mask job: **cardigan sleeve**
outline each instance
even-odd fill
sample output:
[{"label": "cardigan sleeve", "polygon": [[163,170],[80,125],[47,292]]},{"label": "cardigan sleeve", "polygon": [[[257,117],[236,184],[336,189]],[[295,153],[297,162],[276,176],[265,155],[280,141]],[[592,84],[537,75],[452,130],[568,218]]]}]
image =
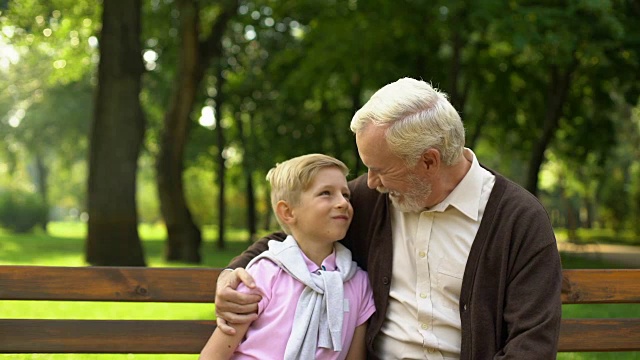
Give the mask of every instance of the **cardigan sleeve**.
[{"label": "cardigan sleeve", "polygon": [[562,271],[560,258],[554,234],[546,213],[542,208],[537,210],[524,212],[519,220],[512,236],[516,239],[510,258],[512,259],[507,276],[506,295],[504,300],[503,319],[506,326],[506,342],[503,348],[496,354],[495,359],[556,359],[561,317],[561,297]]},{"label": "cardigan sleeve", "polygon": [[246,267],[251,260],[255,257],[268,249],[268,240],[274,240],[283,241],[288,236],[283,232],[276,232],[263,237],[257,241],[253,244],[247,249],[239,255],[232,259],[228,266],[228,267],[233,269],[238,268],[242,268]]},{"label": "cardigan sleeve", "polygon": [[462,338],[461,359],[555,359],[559,337],[562,305],[561,300],[562,268],[554,232],[547,213],[538,199],[518,185],[496,174],[496,181],[467,262],[460,299],[460,312],[462,324]]}]

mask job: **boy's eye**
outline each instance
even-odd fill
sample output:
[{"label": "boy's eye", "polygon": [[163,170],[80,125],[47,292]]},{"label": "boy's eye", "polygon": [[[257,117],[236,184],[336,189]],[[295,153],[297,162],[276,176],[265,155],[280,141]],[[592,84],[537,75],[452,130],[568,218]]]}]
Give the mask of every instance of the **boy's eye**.
[{"label": "boy's eye", "polygon": [[350,200],[350,194],[348,193],[344,193],[342,194],[343,196],[346,200]]},{"label": "boy's eye", "polygon": [[326,190],[325,190],[321,192],[320,195],[330,195],[330,191]]}]

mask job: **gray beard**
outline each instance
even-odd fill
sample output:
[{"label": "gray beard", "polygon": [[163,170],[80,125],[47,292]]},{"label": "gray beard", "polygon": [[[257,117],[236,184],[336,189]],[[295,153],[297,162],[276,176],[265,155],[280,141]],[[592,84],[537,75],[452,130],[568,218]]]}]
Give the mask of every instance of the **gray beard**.
[{"label": "gray beard", "polygon": [[425,205],[424,204],[426,200],[432,193],[432,187],[430,183],[426,183],[414,175],[409,175],[408,180],[411,185],[411,190],[406,193],[399,196],[395,195],[390,191],[389,196],[394,206],[401,212],[419,212],[425,209]]}]

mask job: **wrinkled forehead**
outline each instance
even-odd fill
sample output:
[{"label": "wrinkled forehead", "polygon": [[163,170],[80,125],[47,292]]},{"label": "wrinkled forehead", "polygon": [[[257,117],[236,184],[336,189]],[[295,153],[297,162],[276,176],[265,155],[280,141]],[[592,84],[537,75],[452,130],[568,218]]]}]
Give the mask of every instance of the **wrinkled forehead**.
[{"label": "wrinkled forehead", "polygon": [[403,160],[399,157],[391,152],[385,138],[385,131],[386,127],[373,126],[369,126],[356,134],[356,143],[360,157],[365,166],[371,170],[381,170]]}]

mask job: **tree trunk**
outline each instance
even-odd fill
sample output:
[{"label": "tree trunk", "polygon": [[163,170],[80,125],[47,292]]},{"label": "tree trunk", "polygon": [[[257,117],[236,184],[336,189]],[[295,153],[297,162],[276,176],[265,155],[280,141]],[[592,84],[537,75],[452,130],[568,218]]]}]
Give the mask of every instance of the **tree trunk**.
[{"label": "tree trunk", "polygon": [[252,178],[253,169],[246,169],[245,175],[246,179],[247,186],[246,190],[247,196],[247,226],[249,233],[248,242],[252,243],[257,240],[257,225],[256,204],[256,200],[255,191]]},{"label": "tree trunk", "polygon": [[528,172],[526,180],[526,189],[531,192],[534,196],[538,196],[538,175],[544,159],[544,153],[554,137],[559,125],[559,121],[562,115],[562,109],[566,99],[571,83],[571,77],[577,65],[577,61],[574,57],[573,63],[563,71],[556,66],[552,66],[550,72],[550,79],[547,90],[543,128],[542,134],[534,144]]},{"label": "tree trunk", "polygon": [[577,234],[577,224],[579,220],[579,216],[578,211],[573,204],[572,199],[568,198],[563,189],[563,200],[565,204],[566,208],[566,224],[565,224],[567,231],[568,241],[572,243],[579,243],[580,241]]},{"label": "tree trunk", "polygon": [[262,229],[266,231],[270,230],[271,228],[272,217],[274,216],[271,204],[270,191],[267,191],[263,192],[264,199],[263,200],[267,206],[266,205],[267,210],[264,219]]},{"label": "tree trunk", "polygon": [[164,125],[160,143],[160,152],[157,159],[157,178],[161,212],[163,216],[167,230],[168,238],[165,256],[167,261],[182,261],[194,263],[200,263],[201,232],[195,223],[186,203],[182,175],[184,167],[183,157],[191,124],[191,114],[195,101],[200,82],[204,72],[200,57],[198,40],[199,32],[198,9],[194,1],[178,1],[181,24],[181,47],[177,74],[169,106],[164,118]]},{"label": "tree trunk", "polygon": [[[486,105],[482,104],[482,109],[477,112],[481,115],[475,117],[475,123],[474,123],[471,131],[467,132],[465,140],[465,146],[474,149],[476,145],[484,127],[488,122],[488,110]],[[463,119],[466,123],[469,119]]]},{"label": "tree trunk", "polygon": [[222,65],[220,62],[219,67],[220,71],[218,72],[216,85],[217,89],[216,98],[215,109],[216,125],[215,130],[218,149],[217,159],[218,169],[217,173],[218,179],[218,187],[219,191],[218,198],[218,236],[217,247],[221,250],[225,249],[225,232],[226,204],[225,200],[226,182],[226,172],[225,159],[223,154],[226,144],[224,130],[221,124],[222,118],[222,103],[224,100],[222,89],[223,89],[224,79],[222,75]]},{"label": "tree trunk", "polygon": [[594,208],[592,199],[591,194],[587,194],[585,198],[584,199],[584,205],[586,216],[586,218],[582,226],[583,227],[587,229],[592,229],[594,220],[593,214],[593,210]]},{"label": "tree trunk", "polygon": [[[458,112],[464,111],[461,96],[458,89],[462,70],[461,59],[462,46],[463,46],[460,33],[461,29],[459,27],[461,22],[454,22],[458,25],[454,25],[451,43],[453,51],[449,72],[449,91],[450,101],[453,106]],[[465,19],[457,19],[463,21]]]},{"label": "tree trunk", "polygon": [[141,56],[140,25],[141,0],[113,0],[104,2],[103,21],[100,43],[100,61],[98,69],[98,87],[90,138],[91,142],[90,149],[88,191],[88,209],[89,217],[86,247],[86,261],[92,265],[135,266],[145,266],[143,250],[137,231],[138,220],[135,198],[137,163],[145,129],[144,117],[139,100],[142,76],[144,69]]},{"label": "tree trunk", "polygon": [[49,220],[49,216],[50,206],[48,199],[48,176],[49,172],[42,155],[37,151],[35,158],[35,163],[37,170],[37,180],[36,185],[38,193],[39,193],[45,208],[46,212],[42,214],[39,224],[46,233]]},{"label": "tree trunk", "polygon": [[[250,145],[251,141],[246,138],[250,136],[246,133],[242,118],[240,113],[236,113],[235,117],[236,121],[236,126],[238,130],[238,136],[241,146],[244,150],[244,155],[242,163],[242,172],[246,185],[245,191],[246,193],[247,215],[246,219],[247,223],[247,228],[249,232],[247,242],[252,243],[255,239],[257,231],[256,219],[255,198],[254,188],[252,178],[254,164],[253,157],[253,151]],[[251,120],[251,115],[248,116]]]},{"label": "tree trunk", "polygon": [[184,153],[191,125],[191,115],[203,75],[211,59],[219,56],[221,52],[220,41],[227,23],[235,9],[235,2],[225,2],[225,6],[214,24],[209,37],[204,43],[199,43],[199,9],[195,0],[179,0],[178,4],[181,23],[181,47],[177,74],[168,109],[164,118],[164,126],[160,142],[160,152],[156,163],[158,187],[161,211],[167,228],[168,238],[165,257],[169,261],[182,261],[196,263],[201,262],[200,247],[202,241],[200,229],[196,225],[186,203],[182,175],[184,167]]},{"label": "tree trunk", "polygon": [[[359,73],[354,73],[351,77],[351,89],[350,95],[352,107],[351,114],[355,114],[360,108],[362,106],[361,101],[361,92],[362,86],[361,77]],[[361,170],[363,167],[360,159],[355,138],[353,135],[351,143],[353,150],[355,155],[356,153],[354,165],[350,172],[354,178],[360,175]]]}]

